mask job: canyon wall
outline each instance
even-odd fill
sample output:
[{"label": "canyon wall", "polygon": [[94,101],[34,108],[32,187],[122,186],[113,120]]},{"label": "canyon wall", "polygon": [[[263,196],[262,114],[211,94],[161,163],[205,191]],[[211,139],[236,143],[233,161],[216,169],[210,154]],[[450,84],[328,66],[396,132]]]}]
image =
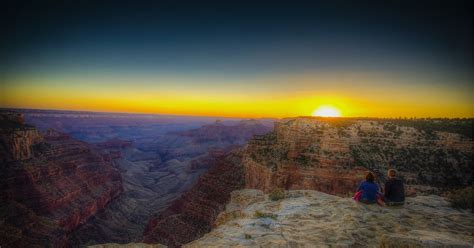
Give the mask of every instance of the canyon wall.
[{"label": "canyon wall", "polygon": [[245,188],[258,189],[268,193],[277,188],[289,190],[316,190],[334,195],[351,196],[368,171],[375,173],[378,182],[382,184],[385,180],[386,171],[390,168],[397,169],[400,176],[405,182],[408,195],[440,193],[448,189],[460,187],[472,184],[472,163],[474,145],[471,132],[472,120],[396,120],[339,118],[335,119],[325,118],[300,117],[283,119],[275,123],[274,131],[263,135],[256,135],[243,148],[235,149],[227,156],[223,156],[209,172],[203,175],[197,184],[170,207],[150,220],[144,236],[144,243],[161,243],[173,246],[179,246],[200,237],[216,224],[216,215],[230,198],[230,189]]},{"label": "canyon wall", "polygon": [[0,225],[0,243],[5,247],[61,247],[68,246],[68,234],[102,209],[122,192],[122,184],[119,172],[113,167],[109,159],[86,143],[73,139],[67,135],[51,130],[42,135],[33,127],[24,125],[22,118],[17,116],[17,121],[12,121],[10,116],[18,114],[7,112],[2,112],[0,122],[0,133],[2,161],[0,175],[0,196],[2,203],[0,214],[2,221]]},{"label": "canyon wall", "polygon": [[[155,133],[156,137],[151,135],[131,137],[128,130],[123,138],[121,130],[116,132],[117,138],[99,143],[94,143],[94,147],[99,147],[113,159],[114,166],[120,170],[123,181],[124,192],[103,211],[73,232],[69,239],[79,247],[101,243],[125,243],[141,241],[145,228],[154,214],[158,213],[167,208],[184,193],[197,183],[199,176],[206,172],[217,164],[219,158],[227,153],[238,144],[245,143],[246,139],[250,139],[254,132],[260,134],[264,131],[271,131],[272,127],[253,120],[246,121],[228,121],[205,125],[200,128],[190,128],[186,131],[179,131],[180,128],[165,134]],[[152,130],[162,129],[153,124],[153,127],[146,126],[128,127],[138,134],[143,132],[139,129]],[[130,143],[123,139],[127,137],[132,138]],[[120,153],[122,157],[114,156],[116,152]],[[167,226],[165,230],[171,230],[172,226]],[[204,139],[205,134],[213,134]],[[167,126],[159,126],[166,130]],[[189,228],[203,228],[194,226]],[[169,224],[164,221],[162,225]],[[194,200],[200,200],[197,196]]]},{"label": "canyon wall", "polygon": [[[274,132],[256,137],[250,141],[244,151],[242,160],[245,171],[246,188],[254,188],[268,192],[276,188],[293,189],[312,189],[336,195],[346,195],[353,192],[368,170],[374,172],[379,183],[384,183],[386,171],[390,168],[397,169],[405,182],[409,193],[423,192],[430,193],[439,193],[445,189],[469,185],[472,181],[473,141],[469,134],[458,132],[458,127],[454,132],[447,128],[437,130],[429,127],[437,127],[436,120],[421,120],[403,121],[375,119],[323,119],[304,117],[284,119],[275,123]],[[465,125],[472,125],[472,120],[466,120]],[[429,125],[422,122],[436,122]]]},{"label": "canyon wall", "polygon": [[149,243],[159,243],[174,247],[178,246],[196,239],[209,232],[212,227],[214,222],[221,211],[223,211],[232,191],[242,188],[244,184],[243,171],[240,165],[240,155],[236,152],[232,152],[224,156],[215,159],[215,163],[198,181],[189,191],[184,194],[165,210],[151,218],[145,231],[144,236],[144,242]]},{"label": "canyon wall", "polygon": [[14,112],[5,112],[4,114],[0,114],[0,121],[1,125],[0,134],[0,161],[5,162],[17,160],[23,160],[31,158],[32,154],[32,149],[33,144],[38,143],[42,138],[39,132],[33,127],[25,125],[22,115]]}]

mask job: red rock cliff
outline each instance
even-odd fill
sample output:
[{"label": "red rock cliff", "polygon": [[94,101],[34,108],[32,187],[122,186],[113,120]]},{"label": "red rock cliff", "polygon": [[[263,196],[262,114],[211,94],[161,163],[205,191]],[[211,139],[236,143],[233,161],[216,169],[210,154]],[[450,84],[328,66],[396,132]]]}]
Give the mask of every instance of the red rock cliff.
[{"label": "red rock cliff", "polygon": [[[454,128],[449,128],[453,123],[441,123],[437,120],[416,120],[410,121],[398,120],[292,118],[278,121],[273,132],[255,137],[243,148],[232,152],[201,178],[197,184],[165,211],[151,219],[144,235],[144,241],[148,243],[162,243],[172,246],[178,246],[198,238],[209,231],[216,219],[217,213],[223,209],[223,205],[229,198],[231,191],[240,187],[259,189],[268,192],[276,188],[293,189],[312,189],[336,195],[346,196],[353,193],[368,171],[374,172],[382,183],[388,168],[396,168],[406,184],[408,192],[420,192],[439,193],[442,189],[472,184],[471,168],[474,143],[470,137],[457,132],[464,123],[454,123]],[[201,166],[204,162],[214,160],[203,160],[196,164]]]},{"label": "red rock cliff", "polygon": [[[60,247],[67,246],[67,234],[105,207],[111,200],[119,195],[122,191],[121,176],[108,160],[104,159],[102,155],[94,150],[86,143],[73,139],[66,135],[52,131],[48,132],[41,138],[35,128],[22,126],[20,122],[15,126],[2,125],[1,140],[5,143],[1,148],[3,154],[21,154],[21,156],[11,156],[9,160],[3,162],[0,174],[0,198],[2,202],[2,208],[0,214],[3,221],[0,225],[0,243],[6,247],[43,247],[47,246]],[[19,139],[24,141],[10,142],[21,146],[4,146],[12,139]],[[19,138],[17,133],[27,133]],[[16,153],[11,149],[20,149]]]},{"label": "red rock cliff", "polygon": [[442,189],[469,185],[472,181],[470,169],[474,144],[472,138],[456,132],[466,125],[472,125],[472,121],[440,120],[375,120],[349,118],[335,119],[309,118],[288,118],[275,123],[274,132],[256,137],[250,141],[244,150],[242,161],[245,173],[246,188],[255,188],[268,192],[277,187],[287,189],[312,189],[336,195],[345,195],[352,193],[367,171],[372,171],[377,175],[379,183],[383,183],[387,169],[394,168],[398,170],[400,175],[405,181],[409,192],[424,191],[438,194]]},{"label": "red rock cliff", "polygon": [[242,162],[245,173],[246,188],[254,188],[268,192],[276,188],[291,189],[312,189],[336,195],[346,195],[354,190],[369,170],[355,163],[350,151],[349,146],[335,136],[333,132],[324,128],[324,123],[319,123],[304,119],[297,119],[291,122],[285,120],[275,123],[275,131],[269,134],[255,137],[249,142],[244,151]]},{"label": "red rock cliff", "polygon": [[0,161],[5,161],[3,162],[18,160],[23,160],[31,158],[32,154],[32,146],[40,141],[42,137],[38,131],[34,128],[30,126],[24,124],[23,115],[12,112],[7,112],[0,115]]}]

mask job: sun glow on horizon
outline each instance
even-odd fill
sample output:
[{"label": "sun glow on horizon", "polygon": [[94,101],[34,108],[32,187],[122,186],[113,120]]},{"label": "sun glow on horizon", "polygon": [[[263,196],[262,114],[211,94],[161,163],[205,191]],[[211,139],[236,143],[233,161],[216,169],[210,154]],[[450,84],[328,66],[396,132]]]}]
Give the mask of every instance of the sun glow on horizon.
[{"label": "sun glow on horizon", "polygon": [[[7,84],[0,84],[0,107],[9,108],[58,109],[65,110],[140,113],[247,118],[282,118],[298,116],[349,117],[382,117],[386,118],[409,117],[473,117],[471,86],[461,87],[439,87],[434,89],[430,84],[419,86],[404,85],[400,82],[384,75],[346,74],[338,73],[297,75],[293,74],[276,77],[271,75],[246,79],[197,77],[191,78],[176,76],[142,76],[94,75],[81,77],[77,75],[21,75],[8,78]],[[345,77],[351,80],[344,81]],[[389,95],[383,93],[393,92]]]},{"label": "sun glow on horizon", "polygon": [[312,116],[327,117],[341,117],[341,111],[336,108],[331,106],[323,105],[325,106],[320,106],[319,108],[314,111],[313,110]]}]

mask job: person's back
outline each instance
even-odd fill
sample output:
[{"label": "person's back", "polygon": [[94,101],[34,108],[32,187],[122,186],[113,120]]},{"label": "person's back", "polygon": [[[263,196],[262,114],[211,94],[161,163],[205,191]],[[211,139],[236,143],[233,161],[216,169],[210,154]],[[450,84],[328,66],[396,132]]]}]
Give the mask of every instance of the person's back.
[{"label": "person's back", "polygon": [[360,201],[367,203],[375,203],[377,199],[377,194],[379,190],[379,186],[376,183],[368,181],[365,181],[361,183],[358,189],[358,191],[361,191],[361,197]]},{"label": "person's back", "polygon": [[389,178],[387,182],[385,184],[384,192],[384,196],[385,200],[388,205],[400,205],[404,204],[405,199],[404,186],[403,182],[399,179],[395,177],[397,173],[393,170],[389,170],[388,174]]}]

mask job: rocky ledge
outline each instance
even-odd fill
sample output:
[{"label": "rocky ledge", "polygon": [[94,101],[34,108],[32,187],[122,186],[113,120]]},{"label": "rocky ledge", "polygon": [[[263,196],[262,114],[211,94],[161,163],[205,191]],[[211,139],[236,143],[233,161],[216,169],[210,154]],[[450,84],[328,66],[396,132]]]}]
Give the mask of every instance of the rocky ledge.
[{"label": "rocky ledge", "polygon": [[226,205],[226,210],[220,214],[216,222],[217,227],[201,238],[184,246],[189,248],[208,247],[473,247],[474,216],[471,212],[458,210],[451,208],[446,200],[438,195],[408,197],[404,207],[381,207],[377,205],[367,205],[355,202],[350,198],[343,198],[316,191],[302,190],[286,191],[286,197],[278,201],[272,201],[260,190],[247,190],[233,191],[230,203]]},{"label": "rocky ledge", "polygon": [[165,248],[168,247],[160,244],[154,244],[136,243],[123,244],[111,243],[106,243],[108,244],[104,244],[88,246],[88,248]]}]

